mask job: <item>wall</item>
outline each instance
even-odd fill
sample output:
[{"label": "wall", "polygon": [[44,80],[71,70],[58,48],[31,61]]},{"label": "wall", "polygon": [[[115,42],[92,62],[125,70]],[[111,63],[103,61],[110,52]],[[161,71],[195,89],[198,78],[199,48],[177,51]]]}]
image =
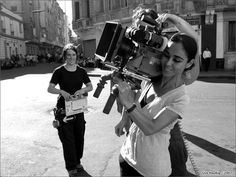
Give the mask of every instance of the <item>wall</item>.
[{"label": "wall", "polygon": [[224,32],[225,36],[224,41],[225,46],[224,49],[224,68],[227,70],[235,70],[236,66],[236,51],[228,51],[228,22],[231,21],[236,21],[236,11],[231,11],[229,12],[224,12]]},{"label": "wall", "polygon": [[5,58],[5,50],[4,39],[1,35],[0,38],[0,60],[6,59]]},{"label": "wall", "polygon": [[219,69],[223,69],[224,67],[224,55],[225,47],[225,43],[224,38],[225,40],[224,31],[224,21],[223,12],[217,12],[217,17],[216,30],[217,28],[216,33],[216,45],[217,43],[216,48],[216,68]]},{"label": "wall", "polygon": [[[4,31],[6,32],[1,31],[1,35],[0,42],[1,50],[0,59],[10,58],[10,55],[13,54],[25,54],[25,43],[24,38],[23,21],[22,17],[16,14],[15,14],[3,6],[1,6],[1,18],[5,19],[4,20],[3,22],[6,30]],[[21,31],[20,29],[21,27]]]},{"label": "wall", "polygon": [[220,59],[224,58],[224,41],[223,43],[224,39],[224,27],[223,16],[223,12],[219,12],[218,14],[217,12],[217,28],[216,43],[217,43],[216,50],[216,59]]},{"label": "wall", "polygon": [[24,56],[26,48],[25,47],[25,42],[22,40],[17,39],[15,38],[11,38],[3,36],[0,39],[0,45],[1,49],[0,52],[1,50],[0,59],[2,60],[6,58],[10,58],[10,55],[13,54],[23,54]]}]

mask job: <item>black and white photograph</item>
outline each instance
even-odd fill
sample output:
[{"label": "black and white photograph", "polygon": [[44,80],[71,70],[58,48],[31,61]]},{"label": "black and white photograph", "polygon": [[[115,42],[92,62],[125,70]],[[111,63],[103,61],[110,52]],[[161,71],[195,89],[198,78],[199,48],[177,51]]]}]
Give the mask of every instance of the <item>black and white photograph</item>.
[{"label": "black and white photograph", "polygon": [[167,177],[182,176],[211,177],[215,176],[224,177],[236,176],[236,143],[235,138],[236,130],[236,95],[235,79],[236,67],[236,0],[231,0],[0,0],[0,130],[1,148],[0,177],[78,177],[82,176],[93,177],[123,177],[128,176]]}]

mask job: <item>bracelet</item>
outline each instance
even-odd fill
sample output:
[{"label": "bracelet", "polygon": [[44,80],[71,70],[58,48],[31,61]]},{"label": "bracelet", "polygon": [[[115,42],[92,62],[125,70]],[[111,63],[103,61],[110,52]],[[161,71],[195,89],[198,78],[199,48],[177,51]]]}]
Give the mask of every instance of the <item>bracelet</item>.
[{"label": "bracelet", "polygon": [[130,113],[138,106],[134,103],[130,108],[125,111],[128,113]]}]

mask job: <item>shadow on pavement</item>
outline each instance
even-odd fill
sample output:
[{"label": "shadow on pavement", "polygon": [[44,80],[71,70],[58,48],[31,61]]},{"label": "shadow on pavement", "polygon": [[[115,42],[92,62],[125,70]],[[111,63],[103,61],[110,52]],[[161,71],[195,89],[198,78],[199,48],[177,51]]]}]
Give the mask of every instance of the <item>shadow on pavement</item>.
[{"label": "shadow on pavement", "polygon": [[85,170],[82,171],[77,173],[76,176],[80,177],[78,176],[82,176],[93,177]]},{"label": "shadow on pavement", "polygon": [[28,74],[41,74],[52,73],[54,69],[60,65],[62,64],[58,63],[40,63],[35,66],[29,66],[18,68],[14,68],[6,70],[1,70],[0,80],[13,79],[16,77],[22,76]]},{"label": "shadow on pavement", "polygon": [[214,144],[208,141],[196,136],[186,133],[184,133],[187,139],[188,140],[199,147],[220,158],[227,161],[232,163],[236,163],[236,153],[235,153],[231,151]]},{"label": "shadow on pavement", "polygon": [[222,69],[217,69],[219,70],[215,69],[217,70],[207,71],[209,72],[201,71],[200,72],[197,80],[200,81],[214,83],[235,83],[235,75],[236,75],[235,71],[230,70],[230,71]]},{"label": "shadow on pavement", "polygon": [[200,81],[214,83],[228,83],[232,84],[230,83],[234,84],[235,82],[235,78],[231,77],[226,77],[228,76],[223,77],[219,77],[215,76],[217,77],[201,77],[196,80]]}]

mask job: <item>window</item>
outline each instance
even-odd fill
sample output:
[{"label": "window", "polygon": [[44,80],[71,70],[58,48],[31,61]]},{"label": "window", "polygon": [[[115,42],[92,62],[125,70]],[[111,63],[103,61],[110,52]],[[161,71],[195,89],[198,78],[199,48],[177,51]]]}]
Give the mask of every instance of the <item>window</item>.
[{"label": "window", "polygon": [[136,0],[136,4],[139,4],[143,2],[140,0]]},{"label": "window", "polygon": [[121,0],[121,7],[127,7],[128,5],[127,0]]},{"label": "window", "polygon": [[90,7],[89,0],[85,1],[87,2],[87,16],[89,19],[90,15]]},{"label": "window", "polygon": [[228,35],[229,33],[228,40],[228,50],[231,51],[236,51],[236,21],[229,21],[229,31]]},{"label": "window", "polygon": [[19,23],[19,29],[20,33],[23,33],[23,24],[21,23]]},{"label": "window", "polygon": [[17,6],[11,6],[11,11],[16,12],[17,10]]},{"label": "window", "polygon": [[118,0],[113,0],[112,3],[112,9],[116,9],[120,8],[120,1]]},{"label": "window", "polygon": [[112,10],[120,8],[121,4],[120,5],[120,0],[110,0],[107,2],[109,2],[108,6],[109,10]]},{"label": "window", "polygon": [[13,20],[10,20],[10,29],[11,35],[14,35],[14,29],[13,24]]},{"label": "window", "polygon": [[1,16],[1,20],[0,18],[1,21],[2,31],[4,33],[6,33],[6,26],[5,21],[5,17]]},{"label": "window", "polygon": [[135,0],[128,0],[128,5],[131,6],[133,5]]},{"label": "window", "polygon": [[95,2],[95,6],[96,12],[104,12],[104,5],[103,0],[95,0],[97,1],[93,1]]},{"label": "window", "polygon": [[112,0],[109,0],[108,5],[108,9],[111,10],[112,10]]},{"label": "window", "polygon": [[80,19],[80,7],[79,2],[75,2],[75,19]]}]

